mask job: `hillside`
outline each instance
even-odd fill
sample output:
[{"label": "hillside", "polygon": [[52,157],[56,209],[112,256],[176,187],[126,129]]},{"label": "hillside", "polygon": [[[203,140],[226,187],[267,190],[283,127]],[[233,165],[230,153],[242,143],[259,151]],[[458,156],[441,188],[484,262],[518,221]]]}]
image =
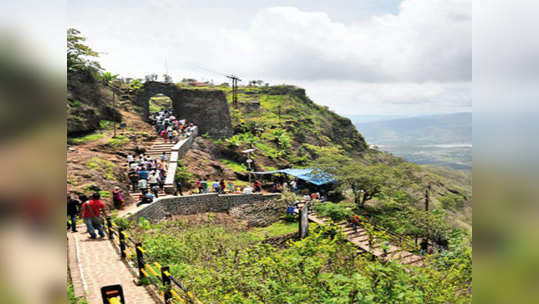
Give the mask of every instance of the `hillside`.
[{"label": "hillside", "polygon": [[412,117],[369,122],[355,123],[356,127],[365,134],[368,142],[377,146],[382,150],[392,153],[414,163],[423,164],[430,164],[449,167],[457,169],[470,169],[472,165],[472,118],[471,113],[448,114]]}]

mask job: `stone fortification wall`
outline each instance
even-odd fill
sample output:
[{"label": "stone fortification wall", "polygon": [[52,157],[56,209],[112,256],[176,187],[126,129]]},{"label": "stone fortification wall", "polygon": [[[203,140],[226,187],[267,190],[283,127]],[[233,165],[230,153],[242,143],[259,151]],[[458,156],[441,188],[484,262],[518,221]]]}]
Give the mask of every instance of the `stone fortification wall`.
[{"label": "stone fortification wall", "polygon": [[220,195],[213,193],[208,194],[198,194],[186,196],[164,197],[158,199],[153,203],[140,210],[131,216],[130,219],[136,219],[141,216],[152,222],[156,222],[164,218],[175,215],[187,215],[208,212],[228,212],[233,208],[243,205],[249,210],[249,206],[256,205],[261,205],[264,211],[269,208],[265,202],[280,199],[280,194],[269,194],[265,195],[259,194],[234,194]]}]

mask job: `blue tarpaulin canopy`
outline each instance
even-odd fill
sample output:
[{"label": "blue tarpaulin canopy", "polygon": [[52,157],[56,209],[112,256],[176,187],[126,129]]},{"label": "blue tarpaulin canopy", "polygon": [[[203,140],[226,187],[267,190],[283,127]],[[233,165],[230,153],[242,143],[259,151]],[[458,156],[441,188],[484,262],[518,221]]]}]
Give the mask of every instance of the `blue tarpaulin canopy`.
[{"label": "blue tarpaulin canopy", "polygon": [[306,181],[310,183],[314,184],[318,186],[326,184],[335,182],[334,178],[330,175],[324,172],[317,171],[313,172],[315,169],[310,168],[302,169],[294,169],[284,169],[272,171],[262,172],[252,172],[255,174],[260,174],[262,175],[267,174],[284,173]]}]

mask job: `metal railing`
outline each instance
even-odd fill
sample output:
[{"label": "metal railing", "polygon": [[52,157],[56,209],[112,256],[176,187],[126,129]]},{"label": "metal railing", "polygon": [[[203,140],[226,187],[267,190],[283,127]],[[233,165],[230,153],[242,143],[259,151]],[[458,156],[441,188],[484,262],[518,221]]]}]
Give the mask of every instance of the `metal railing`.
[{"label": "metal railing", "polygon": [[156,287],[166,304],[180,303],[202,304],[184,285],[170,274],[170,270],[168,266],[162,266],[149,255],[143,247],[143,243],[136,240],[129,236],[125,229],[114,224],[110,218],[106,218],[106,227],[108,236],[114,246],[118,248],[120,253],[121,259],[138,269],[138,277],[140,281],[147,279],[150,283]]}]

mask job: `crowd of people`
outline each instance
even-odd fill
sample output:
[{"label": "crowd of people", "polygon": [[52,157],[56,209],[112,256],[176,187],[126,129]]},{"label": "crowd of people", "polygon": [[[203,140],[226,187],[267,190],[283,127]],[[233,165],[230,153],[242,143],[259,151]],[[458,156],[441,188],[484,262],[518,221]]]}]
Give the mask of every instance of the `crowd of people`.
[{"label": "crowd of people", "polygon": [[150,123],[153,124],[157,133],[164,141],[166,143],[168,142],[175,143],[179,141],[180,137],[184,135],[188,137],[191,135],[194,130],[195,126],[191,121],[191,123],[187,123],[186,119],[177,119],[172,109],[163,109],[156,113],[151,114],[149,118]]},{"label": "crowd of people", "polygon": [[153,158],[149,155],[141,154],[136,158],[133,154],[128,154],[127,158],[129,167],[128,177],[131,183],[132,192],[140,191],[141,193],[140,199],[138,203],[148,203],[149,198],[153,202],[153,197],[158,198],[159,192],[163,188],[168,166],[168,157],[164,151],[162,154],[157,158]]}]

